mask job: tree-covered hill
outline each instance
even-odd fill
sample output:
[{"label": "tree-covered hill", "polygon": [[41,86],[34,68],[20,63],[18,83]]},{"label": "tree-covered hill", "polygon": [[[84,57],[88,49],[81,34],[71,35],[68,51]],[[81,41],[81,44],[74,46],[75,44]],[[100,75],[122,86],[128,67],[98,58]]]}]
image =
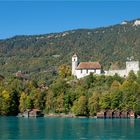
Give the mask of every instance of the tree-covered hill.
[{"label": "tree-covered hill", "polygon": [[94,29],[82,29],[67,31],[60,33],[55,33],[43,35],[23,36],[15,36],[15,37],[3,40],[0,40],[0,74],[7,76],[14,74],[19,70],[27,73],[33,78],[49,81],[54,75],[55,77],[58,66],[65,63],[71,65],[71,57],[74,52],[77,53],[81,61],[100,61],[105,69],[109,69],[113,63],[117,67],[124,67],[127,57],[134,56],[135,59],[140,60],[140,25],[135,25],[136,20],[132,20],[134,21],[125,22],[113,26],[105,27]]}]

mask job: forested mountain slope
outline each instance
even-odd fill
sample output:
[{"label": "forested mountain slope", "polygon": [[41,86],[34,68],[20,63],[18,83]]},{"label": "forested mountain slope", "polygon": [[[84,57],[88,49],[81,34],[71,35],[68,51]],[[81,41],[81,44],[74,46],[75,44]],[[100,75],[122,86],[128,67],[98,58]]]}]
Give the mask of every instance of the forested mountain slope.
[{"label": "forested mountain slope", "polygon": [[0,74],[7,76],[14,74],[19,70],[27,73],[31,75],[31,77],[39,79],[48,80],[55,76],[58,66],[64,63],[71,65],[71,57],[74,52],[78,54],[80,61],[99,61],[103,65],[104,69],[109,69],[113,63],[117,67],[125,67],[125,62],[127,58],[133,56],[136,60],[140,60],[140,24],[136,24],[139,19],[111,26],[94,29],[82,29],[67,31],[60,33],[55,33],[43,35],[23,36],[15,36],[15,37],[3,40],[0,40]]}]

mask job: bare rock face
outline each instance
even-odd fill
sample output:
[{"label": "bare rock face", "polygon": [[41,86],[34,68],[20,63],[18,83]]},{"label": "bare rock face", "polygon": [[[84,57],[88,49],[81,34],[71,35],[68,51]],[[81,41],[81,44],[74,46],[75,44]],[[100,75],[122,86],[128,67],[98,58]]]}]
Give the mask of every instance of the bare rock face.
[{"label": "bare rock face", "polygon": [[122,25],[126,25],[127,23],[127,21],[124,21],[120,24]]},{"label": "bare rock face", "polygon": [[133,25],[134,26],[139,26],[140,24],[140,20],[136,20]]}]

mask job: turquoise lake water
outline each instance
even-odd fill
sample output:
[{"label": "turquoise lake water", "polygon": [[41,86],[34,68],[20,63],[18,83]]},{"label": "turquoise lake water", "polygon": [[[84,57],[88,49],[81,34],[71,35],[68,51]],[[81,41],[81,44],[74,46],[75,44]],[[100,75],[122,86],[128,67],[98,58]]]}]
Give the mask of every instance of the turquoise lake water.
[{"label": "turquoise lake water", "polygon": [[140,119],[132,120],[134,119],[102,119],[74,118],[29,118],[5,117],[0,117],[0,140],[33,140],[31,139],[40,140],[91,140],[140,140]]}]

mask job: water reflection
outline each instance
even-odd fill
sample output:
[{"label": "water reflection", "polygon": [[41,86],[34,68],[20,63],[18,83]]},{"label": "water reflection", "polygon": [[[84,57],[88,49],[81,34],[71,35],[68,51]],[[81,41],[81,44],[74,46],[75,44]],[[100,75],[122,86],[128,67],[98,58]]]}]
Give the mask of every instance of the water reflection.
[{"label": "water reflection", "polygon": [[130,119],[90,119],[84,118],[86,119],[70,118],[40,118],[34,119],[36,118],[31,118],[27,119],[27,118],[6,117],[5,117],[0,117],[0,139],[4,140],[9,139],[20,140],[25,139],[50,140],[54,140],[58,139],[62,140],[81,139],[112,140],[129,140],[140,139],[139,127],[140,125],[140,120]]}]

